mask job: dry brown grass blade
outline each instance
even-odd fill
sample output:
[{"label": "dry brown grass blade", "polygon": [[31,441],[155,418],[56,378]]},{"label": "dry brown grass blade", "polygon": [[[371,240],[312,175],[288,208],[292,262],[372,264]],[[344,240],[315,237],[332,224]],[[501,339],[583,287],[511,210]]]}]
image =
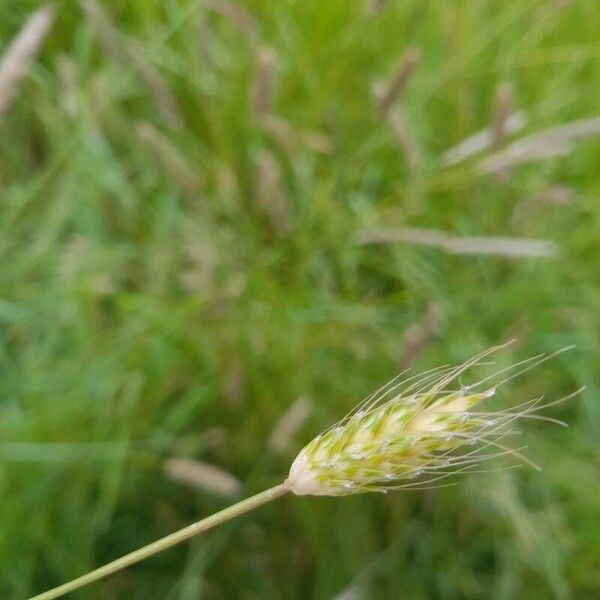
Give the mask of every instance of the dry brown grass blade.
[{"label": "dry brown grass blade", "polygon": [[127,62],[123,46],[118,34],[103,8],[94,0],[81,0],[80,5],[83,12],[89,25],[95,34],[101,47],[103,52],[114,62],[122,67],[126,66]]},{"label": "dry brown grass blade", "polygon": [[523,238],[484,236],[460,237],[451,235],[437,229],[415,228],[405,227],[407,228],[387,228],[371,229],[360,231],[356,237],[356,244],[363,245],[398,243],[404,243],[438,248],[450,254],[492,255],[510,258],[529,257],[549,257],[556,254],[557,248],[552,241]]},{"label": "dry brown grass blade", "polygon": [[367,597],[366,593],[357,585],[351,585],[343,590],[338,594],[331,600],[365,600]]},{"label": "dry brown grass blade", "polygon": [[252,84],[252,96],[251,100],[252,110],[252,114],[257,121],[262,124],[271,112],[273,98],[274,76],[276,58],[273,49],[266,47],[261,47],[256,54],[256,64],[254,78]]},{"label": "dry brown grass blade", "polygon": [[183,458],[173,458],[165,461],[164,466],[164,472],[166,477],[172,480],[197,490],[214,494],[224,498],[231,498],[236,496],[240,493],[242,486],[239,480],[234,476],[228,472],[211,464],[195,460]]},{"label": "dry brown grass blade", "polygon": [[513,103],[512,92],[512,88],[507,84],[503,84],[498,87],[495,98],[492,124],[493,138],[493,145],[498,147],[510,131],[507,131],[507,121],[509,117]]},{"label": "dry brown grass blade", "polygon": [[557,252],[557,248],[554,242],[547,240],[543,240],[522,238],[484,236],[472,236],[474,237],[453,238],[447,241],[444,249],[451,254],[459,254],[488,255],[519,258],[532,257],[549,257],[554,256]]},{"label": "dry brown grass blade", "polygon": [[399,149],[403,154],[408,170],[413,171],[417,168],[419,160],[419,153],[413,138],[406,117],[399,107],[391,111],[386,112],[384,119],[387,124],[392,135]]},{"label": "dry brown grass blade", "polygon": [[32,14],[7,48],[0,62],[0,115],[7,110],[17,94],[19,84],[25,75],[38,52],[54,21],[54,12],[51,6],[47,5]]},{"label": "dry brown grass blade", "polygon": [[548,128],[515,141],[502,150],[495,153],[482,160],[478,168],[479,172],[484,174],[491,173],[496,173],[505,169],[524,163],[568,154],[572,149],[574,141],[588,137],[600,135],[600,117],[592,117]]},{"label": "dry brown grass blade", "polygon": [[408,81],[419,61],[420,57],[420,53],[418,49],[413,47],[407,49],[401,58],[388,82],[377,86],[375,93],[377,98],[378,110],[385,114],[390,109],[392,105],[401,95],[406,87]]},{"label": "dry brown grass blade", "polygon": [[304,424],[312,411],[312,402],[305,396],[301,396],[295,400],[278,421],[271,434],[268,441],[268,446],[271,451],[278,454],[285,452],[292,444],[294,436]]},{"label": "dry brown grass blade", "polygon": [[419,159],[419,154],[407,120],[401,106],[393,107],[394,103],[399,99],[406,87],[408,81],[419,61],[420,54],[417,48],[408,48],[403,55],[389,80],[376,82],[373,88],[373,94],[376,105],[376,113],[390,132],[398,148],[404,156],[407,167],[410,171],[414,171],[418,165]]},{"label": "dry brown grass blade", "polygon": [[432,229],[412,227],[404,227],[400,228],[372,228],[359,231],[356,236],[356,243],[359,245],[367,245],[397,243],[406,243],[414,245],[418,245],[436,247],[443,247],[449,235],[437,229]]},{"label": "dry brown grass blade", "polygon": [[[493,146],[497,136],[494,127],[482,130],[471,136],[444,152],[441,157],[441,162],[443,166],[449,166],[457,164],[477,154],[484,152]],[[514,112],[506,117],[503,124],[503,137],[515,133],[522,129],[526,125],[527,121],[523,112]]]},{"label": "dry brown grass blade", "polygon": [[374,14],[378,13],[385,9],[389,4],[391,0],[370,0],[369,5],[369,11]]},{"label": "dry brown grass blade", "polygon": [[442,319],[441,305],[430,302],[421,318],[415,323],[405,330],[402,340],[402,352],[400,366],[402,371],[410,367],[419,355],[434,339]]},{"label": "dry brown grass blade", "polygon": [[281,174],[279,164],[270,152],[262,149],[258,154],[256,161],[254,184],[254,195],[257,208],[267,216],[273,228],[279,234],[283,234],[291,228],[291,217],[287,200],[281,185]]}]

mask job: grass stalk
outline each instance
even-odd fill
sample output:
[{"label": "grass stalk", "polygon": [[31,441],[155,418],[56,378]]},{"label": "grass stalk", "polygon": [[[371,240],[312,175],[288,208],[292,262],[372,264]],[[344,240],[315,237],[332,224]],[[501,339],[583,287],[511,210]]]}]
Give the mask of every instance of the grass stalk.
[{"label": "grass stalk", "polygon": [[108,576],[189,539],[214,527],[276,499],[286,494],[289,490],[286,481],[241,501],[199,521],[130,553],[71,581],[29,599],[32,600],[52,600]]}]

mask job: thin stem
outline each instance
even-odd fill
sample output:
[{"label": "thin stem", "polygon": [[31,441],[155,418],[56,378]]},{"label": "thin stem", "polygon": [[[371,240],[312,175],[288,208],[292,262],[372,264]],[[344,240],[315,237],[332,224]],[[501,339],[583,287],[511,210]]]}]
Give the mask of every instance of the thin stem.
[{"label": "thin stem", "polygon": [[192,537],[284,495],[290,490],[285,482],[241,501],[214,514],[156,541],[84,575],[62,585],[31,598],[28,600],[51,600],[105,577],[191,538]]}]

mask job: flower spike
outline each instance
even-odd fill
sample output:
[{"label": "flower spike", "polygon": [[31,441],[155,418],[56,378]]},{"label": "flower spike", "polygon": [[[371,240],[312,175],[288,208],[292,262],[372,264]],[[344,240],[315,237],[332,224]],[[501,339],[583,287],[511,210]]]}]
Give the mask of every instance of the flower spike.
[{"label": "flower spike", "polygon": [[[545,419],[535,414],[540,408],[541,398],[507,411],[492,413],[472,409],[494,395],[498,386],[570,348],[551,354],[542,354],[520,362],[468,386],[460,384],[454,389],[447,389],[466,372],[491,354],[506,347],[509,343],[491,348],[456,367],[442,367],[400,382],[395,379],[370,396],[345,418],[318,436],[303,448],[293,463],[286,483],[293,494],[341,496],[372,491],[386,492],[395,489],[421,489],[459,472],[471,471],[488,458],[508,454],[537,469],[537,465],[520,452],[524,448],[512,449],[501,443],[502,438],[519,433],[507,427],[519,418]],[[495,450],[493,454],[482,454],[488,448]]]}]

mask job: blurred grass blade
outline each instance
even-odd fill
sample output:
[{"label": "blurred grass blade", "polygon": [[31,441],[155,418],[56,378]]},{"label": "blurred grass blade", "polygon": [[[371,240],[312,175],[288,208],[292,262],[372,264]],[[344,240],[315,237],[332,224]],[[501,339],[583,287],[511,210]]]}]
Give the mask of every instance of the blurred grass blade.
[{"label": "blurred grass blade", "polygon": [[30,16],[20,31],[5,51],[0,61],[0,116],[7,110],[16,96],[19,84],[26,74],[31,64],[38,52],[52,25],[54,18],[54,10],[49,4],[35,12]]}]

